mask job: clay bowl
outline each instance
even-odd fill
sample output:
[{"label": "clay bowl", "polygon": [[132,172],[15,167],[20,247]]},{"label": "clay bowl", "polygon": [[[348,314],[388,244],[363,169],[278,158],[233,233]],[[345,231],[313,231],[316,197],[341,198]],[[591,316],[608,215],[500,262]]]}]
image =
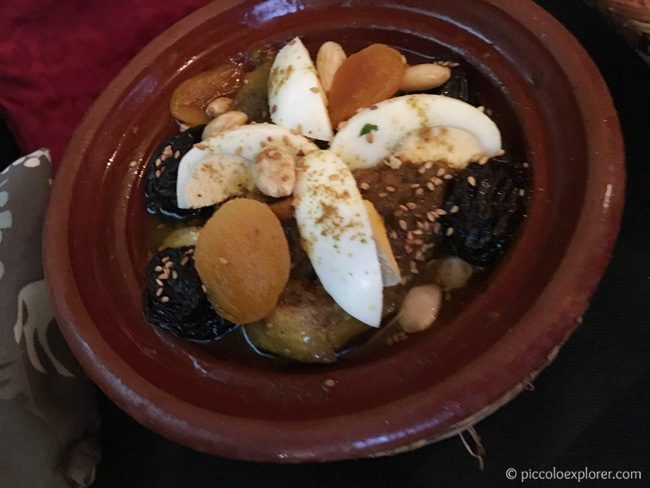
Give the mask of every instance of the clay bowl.
[{"label": "clay bowl", "polygon": [[[624,195],[624,158],[618,120],[604,82],[582,47],[550,16],[532,3],[503,0],[468,0],[461,2],[410,0],[402,2],[355,0],[342,5],[333,0],[248,2],[231,0],[210,4],[173,26],[135,57],[94,104],[70,144],[54,186],[45,234],[46,275],[57,318],[66,339],[89,376],[124,410],[151,429],[192,448],[231,458],[278,462],[322,461],[393,453],[444,438],[488,415],[519,392],[553,357],[575,327],[606,266],[618,230]],[[339,40],[351,51],[378,40],[397,46],[415,61],[447,51],[471,64],[472,74],[513,150],[534,167],[534,195],[518,240],[488,278],[451,307],[433,330],[377,354],[360,357],[329,366],[277,368],[221,351],[183,342],[146,324],[142,319],[141,294],[146,256],[145,218],[142,179],[145,161],[156,144],[175,130],[167,109],[171,91],[183,80],[218,63],[230,55],[269,40],[283,41],[299,33],[312,48],[324,40]],[[335,387],[325,387],[327,378],[335,380]]]}]

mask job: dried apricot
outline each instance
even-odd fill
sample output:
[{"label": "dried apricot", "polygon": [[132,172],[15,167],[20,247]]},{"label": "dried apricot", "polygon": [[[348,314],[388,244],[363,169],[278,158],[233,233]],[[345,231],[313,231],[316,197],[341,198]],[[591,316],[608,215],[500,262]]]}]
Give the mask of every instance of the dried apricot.
[{"label": "dried apricot", "polygon": [[382,44],[374,44],[348,57],[336,71],[329,96],[329,111],[332,124],[335,127],[341,122],[355,114],[358,109],[367,107],[393,96],[399,89],[406,66],[401,54],[396,50]]},{"label": "dried apricot", "polygon": [[268,205],[254,200],[240,198],[229,201],[220,207],[201,230],[195,252],[196,269],[207,291],[208,298],[220,315],[235,323],[245,324],[260,320],[271,314],[275,308],[278,299],[288,280],[290,268],[290,257],[288,243],[280,223]]},{"label": "dried apricot", "polygon": [[170,112],[174,118],[190,126],[201,125],[210,122],[205,110],[209,102],[215,98],[234,94],[241,85],[242,71],[240,67],[228,64],[220,66],[214,69],[203,72],[183,82],[174,90],[170,102]]}]

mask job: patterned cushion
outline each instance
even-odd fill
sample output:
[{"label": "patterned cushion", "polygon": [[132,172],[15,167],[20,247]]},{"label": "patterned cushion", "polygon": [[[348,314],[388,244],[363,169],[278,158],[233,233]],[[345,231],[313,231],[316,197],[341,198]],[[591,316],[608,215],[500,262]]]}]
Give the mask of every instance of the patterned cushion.
[{"label": "patterned cushion", "polygon": [[41,253],[41,232],[50,190],[51,163],[48,151],[41,149],[16,161],[0,174],[0,438],[0,487],[49,487],[88,486],[94,478],[94,469],[100,458],[95,435],[99,425],[94,386],[83,374],[66,345],[54,321],[45,286]]}]

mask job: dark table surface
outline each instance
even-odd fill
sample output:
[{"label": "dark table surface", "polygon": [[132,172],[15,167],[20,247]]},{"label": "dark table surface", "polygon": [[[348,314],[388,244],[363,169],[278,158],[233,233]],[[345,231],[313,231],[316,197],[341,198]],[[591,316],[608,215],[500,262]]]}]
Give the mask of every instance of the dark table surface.
[{"label": "dark table surface", "polygon": [[[650,411],[650,69],[595,12],[576,0],[538,0],[581,41],[598,65],[610,89],[620,117],[627,150],[628,180],[626,207],[619,241],[607,272],[580,327],[562,349],[555,362],[536,379],[533,391],[527,391],[475,427],[486,450],[484,471],[479,471],[477,461],[469,455],[458,437],[394,457],[322,464],[290,466],[248,463],[217,458],[192,451],[163,438],[136,423],[103,396],[100,403],[105,421],[102,436],[103,454],[95,487],[248,487],[299,486],[322,487],[362,486],[383,487],[422,486],[497,486],[520,483],[506,480],[505,471],[511,467],[518,470],[541,469],[642,470],[643,482],[598,482],[600,486],[650,486],[650,427],[647,421]],[[0,127],[0,147],[5,162],[18,152],[4,128]],[[594,482],[582,482],[582,486],[593,486]]]}]

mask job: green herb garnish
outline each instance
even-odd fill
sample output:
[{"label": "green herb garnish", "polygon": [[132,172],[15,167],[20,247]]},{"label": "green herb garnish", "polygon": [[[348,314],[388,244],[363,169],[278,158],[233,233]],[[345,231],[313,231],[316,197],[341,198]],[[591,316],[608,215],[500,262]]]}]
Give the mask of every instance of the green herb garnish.
[{"label": "green herb garnish", "polygon": [[360,132],[359,136],[363,136],[372,132],[378,130],[378,126],[373,124],[366,123],[362,128]]}]

